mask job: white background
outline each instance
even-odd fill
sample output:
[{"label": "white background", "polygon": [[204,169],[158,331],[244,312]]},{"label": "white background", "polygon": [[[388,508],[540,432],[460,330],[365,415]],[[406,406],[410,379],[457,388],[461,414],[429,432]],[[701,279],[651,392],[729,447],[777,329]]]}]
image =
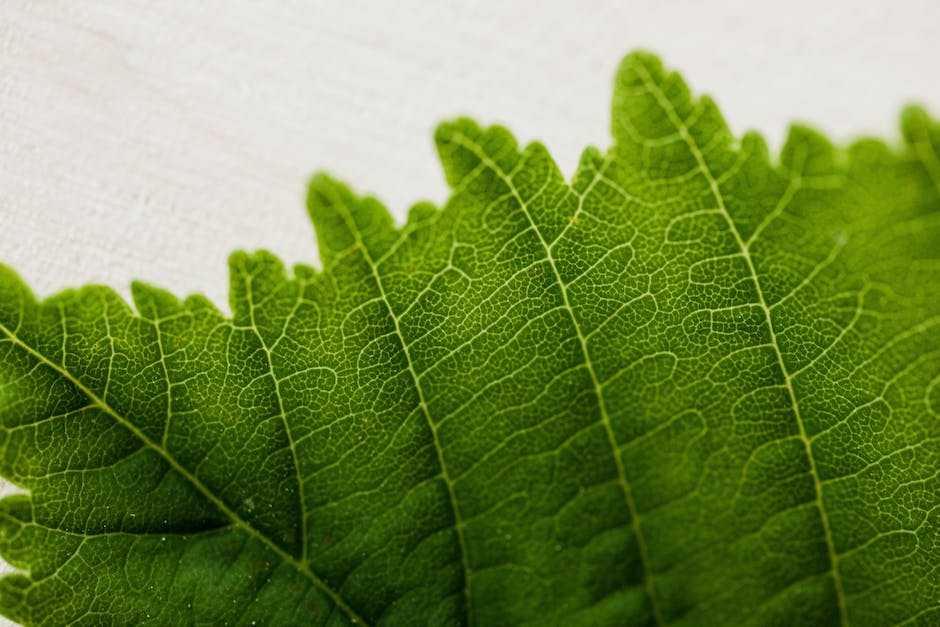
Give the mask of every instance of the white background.
[{"label": "white background", "polygon": [[513,2],[502,1],[291,2],[169,1],[58,2],[0,1],[0,261],[16,268],[40,295],[89,282],[110,284],[126,295],[129,281],[138,277],[182,294],[201,291],[226,309],[226,257],[233,248],[268,248],[290,263],[317,261],[313,234],[302,205],[307,178],[321,168],[386,201],[399,221],[416,199],[443,200],[447,194],[430,138],[436,122],[461,114],[509,126],[522,141],[543,140],[569,176],[584,145],[607,146],[610,82],[620,57],[639,46],[659,53],[667,64],[680,69],[694,89],[713,94],[735,132],[758,128],[777,150],[791,120],[807,121],[841,142],[865,133],[896,139],[901,105],[916,100],[940,115],[940,4],[936,0],[844,3],[814,0],[708,2]]},{"label": "white background", "polygon": [[385,200],[399,220],[416,199],[444,200],[446,191],[430,138],[437,122],[461,114],[509,126],[522,141],[542,139],[570,175],[585,144],[607,146],[610,81],[622,55],[640,46],[654,51],[683,72],[693,88],[713,94],[736,133],[756,127],[778,148],[791,120],[807,121],[844,141],[865,132],[897,138],[897,114],[904,103],[916,99],[940,114],[940,2],[754,2],[460,2],[208,2],[170,1],[54,2],[0,1],[0,261],[16,268],[40,295],[92,281],[112,285],[125,294],[132,278],[146,279],[181,295],[198,290],[227,307],[227,256],[234,248],[269,248],[289,263],[317,261],[313,235],[302,205],[306,180],[321,168]]}]

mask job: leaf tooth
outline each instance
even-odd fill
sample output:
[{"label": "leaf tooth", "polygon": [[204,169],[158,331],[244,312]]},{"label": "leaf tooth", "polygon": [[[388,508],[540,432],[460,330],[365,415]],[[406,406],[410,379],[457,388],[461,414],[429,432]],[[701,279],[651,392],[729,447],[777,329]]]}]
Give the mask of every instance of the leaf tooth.
[{"label": "leaf tooth", "polygon": [[251,309],[266,301],[269,296],[281,289],[288,279],[285,267],[278,257],[267,251],[262,250],[252,253],[237,251],[229,257],[230,280],[229,298],[235,324],[239,326],[253,326]]},{"label": "leaf tooth", "polygon": [[354,194],[347,185],[324,173],[319,173],[312,178],[308,188],[307,207],[317,235],[321,261],[324,267],[331,267],[338,259],[348,255],[360,242],[368,248],[371,256],[378,259],[395,240],[398,232],[391,216],[383,204],[373,197],[361,197]]},{"label": "leaf tooth", "polygon": [[175,296],[168,291],[140,281],[134,281],[131,285],[131,293],[135,307],[142,317],[151,320],[156,320],[176,314],[183,310],[183,306]]},{"label": "leaf tooth", "polygon": [[838,158],[837,151],[830,141],[820,133],[805,124],[792,124],[780,156],[781,167],[796,177],[827,176],[837,172]]},{"label": "leaf tooth", "polygon": [[471,177],[478,178],[485,184],[486,178],[477,176],[480,170],[481,154],[485,155],[503,172],[513,172],[521,158],[518,142],[509,130],[497,125],[484,128],[469,118],[460,118],[439,125],[435,133],[435,142],[448,183],[453,189],[466,184]]}]

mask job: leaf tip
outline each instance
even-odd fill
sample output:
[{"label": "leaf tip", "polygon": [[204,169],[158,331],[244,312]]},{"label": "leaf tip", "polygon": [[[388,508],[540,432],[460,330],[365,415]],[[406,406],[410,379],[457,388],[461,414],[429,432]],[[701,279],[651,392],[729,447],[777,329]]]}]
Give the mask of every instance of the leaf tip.
[{"label": "leaf tip", "polygon": [[654,77],[661,77],[665,71],[661,60],[659,56],[645,49],[637,49],[626,55],[619,64],[615,77],[616,85],[627,85],[641,83],[644,74]]}]

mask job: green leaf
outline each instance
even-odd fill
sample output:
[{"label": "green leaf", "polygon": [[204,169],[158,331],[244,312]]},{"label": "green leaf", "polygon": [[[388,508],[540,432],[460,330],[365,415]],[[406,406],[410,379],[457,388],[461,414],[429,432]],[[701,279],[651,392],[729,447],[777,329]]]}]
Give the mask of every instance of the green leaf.
[{"label": "green leaf", "polygon": [[520,148],[506,130],[461,120],[441,126],[435,136],[452,194],[443,210],[419,203],[399,229],[381,205],[322,175],[313,179],[308,199],[324,268],[285,268],[269,253],[231,256],[230,318],[196,295],[183,301],[148,285],[133,285],[134,309],[104,286],[67,291],[39,303],[12,270],[0,271],[0,473],[26,492],[0,501],[0,554],[21,572],[0,580],[0,612],[23,624],[512,625],[930,625],[940,619],[940,126],[916,108],[903,114],[904,145],[892,149],[870,139],[839,150],[810,129],[794,127],[779,159],[771,159],[759,135],[732,136],[710,98],[693,98],[682,80],[647,53],[628,56],[617,73],[610,151],[586,150],[570,184],[539,143]]}]

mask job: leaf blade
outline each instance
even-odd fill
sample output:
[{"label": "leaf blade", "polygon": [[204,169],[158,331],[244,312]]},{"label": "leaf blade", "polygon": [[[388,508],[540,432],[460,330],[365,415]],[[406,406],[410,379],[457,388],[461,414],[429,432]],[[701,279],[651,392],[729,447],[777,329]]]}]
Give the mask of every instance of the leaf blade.
[{"label": "leaf blade", "polygon": [[[322,175],[311,181],[308,209],[316,226],[324,271],[298,266],[292,276],[267,253],[231,257],[231,320],[197,297],[180,302],[166,292],[135,285],[136,314],[107,289],[88,288],[35,303],[22,281],[4,270],[0,311],[4,334],[2,471],[32,492],[4,503],[0,552],[36,572],[4,580],[0,605],[26,623],[102,616],[94,604],[111,598],[138,621],[275,620],[293,623],[446,624],[870,624],[929,621],[935,610],[937,422],[940,372],[937,283],[940,200],[936,166],[940,132],[919,109],[904,113],[905,147],[896,152],[869,140],[840,152],[814,132],[795,126],[777,166],[754,133],[735,141],[710,98],[697,98],[651,54],[635,53],[617,72],[610,152],[587,150],[570,185],[540,144],[519,147],[507,130],[461,120],[440,126],[435,139],[453,194],[441,211],[419,204],[399,230],[381,205]],[[80,582],[87,561],[100,560],[109,586],[50,606],[63,581]],[[57,383],[48,371],[58,367],[73,380]],[[234,590],[234,609],[213,596]],[[111,496],[125,515],[100,507]],[[193,497],[166,476],[196,487]],[[46,550],[38,537],[59,538]]]}]

